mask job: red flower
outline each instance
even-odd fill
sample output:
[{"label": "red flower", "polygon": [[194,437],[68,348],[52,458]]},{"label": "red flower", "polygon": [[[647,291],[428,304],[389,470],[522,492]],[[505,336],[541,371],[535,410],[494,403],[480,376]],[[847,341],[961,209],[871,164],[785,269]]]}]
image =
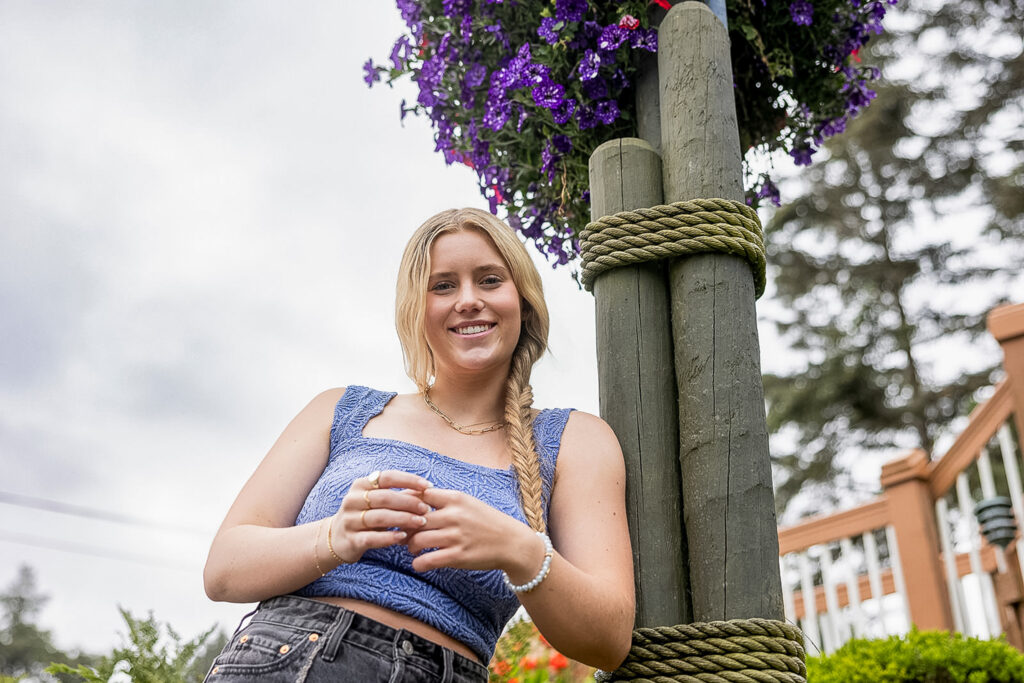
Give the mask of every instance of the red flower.
[{"label": "red flower", "polygon": [[859,49],[854,49],[850,54],[851,57],[853,57],[854,61],[859,62],[857,63],[861,62],[861,58],[859,56]]},{"label": "red flower", "polygon": [[666,10],[671,10],[671,3],[666,0],[652,0],[653,3]]},{"label": "red flower", "polygon": [[493,663],[492,669],[497,675],[502,676],[510,672],[511,668],[510,664],[504,660],[498,660]]},{"label": "red flower", "polygon": [[527,670],[532,670],[536,669],[538,665],[538,661],[536,657],[532,656],[528,656],[522,659],[522,667]]},{"label": "red flower", "polygon": [[550,658],[549,662],[549,666],[557,671],[560,671],[568,666],[568,660],[564,655],[556,651]]},{"label": "red flower", "polygon": [[545,646],[549,648],[551,647],[550,643],[548,641],[544,636],[543,634],[539,633],[538,634],[538,638],[541,643]]},{"label": "red flower", "polygon": [[504,196],[496,184],[492,186],[496,198],[497,198],[498,202],[503,203],[505,202]]},{"label": "red flower", "polygon": [[627,14],[622,17],[618,25],[621,28],[630,30],[634,30],[639,27],[640,23],[639,20],[632,16]]}]

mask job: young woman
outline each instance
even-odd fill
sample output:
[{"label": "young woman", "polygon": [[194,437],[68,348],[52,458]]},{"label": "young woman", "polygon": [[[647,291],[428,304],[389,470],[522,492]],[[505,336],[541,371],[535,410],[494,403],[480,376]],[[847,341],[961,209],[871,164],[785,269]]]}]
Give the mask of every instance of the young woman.
[{"label": "young woman", "polygon": [[540,278],[522,244],[509,227],[484,210],[447,210],[427,220],[410,239],[402,260],[397,291],[396,322],[409,374],[420,391],[403,396],[356,386],[320,393],[288,426],[237,497],[212,544],[204,575],[207,594],[215,601],[261,602],[251,622],[233,637],[208,674],[207,681],[487,681],[486,666],[503,627],[521,603],[552,646],[569,657],[603,669],[615,669],[629,649],[634,610],[632,566],[624,503],[624,465],[616,438],[604,421],[583,412],[533,409],[529,373],[546,348],[548,318]]}]

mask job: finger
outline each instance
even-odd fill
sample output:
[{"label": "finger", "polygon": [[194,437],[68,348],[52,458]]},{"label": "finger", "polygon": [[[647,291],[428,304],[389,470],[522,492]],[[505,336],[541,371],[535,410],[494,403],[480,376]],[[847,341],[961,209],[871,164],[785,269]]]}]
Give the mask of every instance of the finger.
[{"label": "finger", "polygon": [[406,530],[413,530],[420,529],[426,522],[426,518],[420,515],[385,509],[364,509],[357,513],[348,513],[346,526],[349,530],[357,532],[370,529],[378,529],[396,527]]},{"label": "finger", "polygon": [[358,545],[364,549],[376,548],[380,548],[403,543],[408,536],[408,532],[401,530],[369,530],[358,532]]},{"label": "finger", "polygon": [[418,572],[424,572],[443,567],[452,566],[452,562],[456,560],[456,552],[451,550],[444,548],[423,553],[415,557],[412,562],[413,569]]},{"label": "finger", "polygon": [[365,491],[361,498],[364,508],[368,500],[370,504],[369,508],[375,509],[380,508],[403,511],[422,515],[430,510],[429,506],[423,502],[419,496],[404,492],[388,489]]},{"label": "finger", "polygon": [[435,508],[440,508],[457,500],[462,494],[461,492],[443,488],[431,487],[423,490],[422,495],[422,501]]},{"label": "finger", "polygon": [[379,488],[383,489],[394,488],[399,489],[406,488],[421,491],[432,486],[431,482],[421,476],[398,470],[384,470],[380,472],[377,484],[377,487],[373,487],[367,476],[359,479],[363,488]]},{"label": "finger", "polygon": [[411,532],[406,542],[407,547],[412,554],[416,555],[426,550],[451,546],[451,541],[450,534],[440,529],[426,529],[422,528]]}]

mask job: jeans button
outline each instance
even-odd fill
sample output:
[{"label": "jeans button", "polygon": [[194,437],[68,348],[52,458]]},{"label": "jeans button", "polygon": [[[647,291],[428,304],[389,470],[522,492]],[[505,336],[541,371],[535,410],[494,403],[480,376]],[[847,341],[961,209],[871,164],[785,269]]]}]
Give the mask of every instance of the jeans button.
[{"label": "jeans button", "polygon": [[410,655],[414,652],[414,648],[412,644],[409,640],[403,640],[401,646],[406,655]]}]

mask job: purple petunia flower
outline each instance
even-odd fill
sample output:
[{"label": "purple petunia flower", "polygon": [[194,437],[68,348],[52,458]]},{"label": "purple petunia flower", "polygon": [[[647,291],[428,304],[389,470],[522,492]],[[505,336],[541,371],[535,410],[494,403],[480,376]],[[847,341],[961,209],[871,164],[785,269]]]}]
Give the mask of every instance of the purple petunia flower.
[{"label": "purple petunia flower", "polygon": [[631,47],[635,49],[640,49],[652,52],[656,52],[658,43],[657,34],[657,29],[652,28],[646,29],[639,29],[629,32],[629,38]]},{"label": "purple petunia flower", "polygon": [[586,105],[582,104],[577,108],[576,115],[580,130],[585,130],[597,126],[599,122],[593,109]]},{"label": "purple petunia flower", "polygon": [[605,100],[597,104],[595,111],[597,119],[602,123],[607,125],[612,123],[619,117],[620,113],[617,103],[613,100]]},{"label": "purple petunia flower", "polygon": [[560,21],[577,22],[581,21],[585,15],[589,5],[588,0],[556,0],[555,5],[555,18]]},{"label": "purple petunia flower", "polygon": [[566,99],[557,107],[552,110],[552,116],[555,123],[561,125],[566,124],[572,117],[576,108],[576,101],[572,99]]},{"label": "purple petunia flower", "polygon": [[631,33],[628,29],[621,28],[615,24],[604,27],[597,43],[598,48],[603,51],[612,51],[616,49],[628,39]]},{"label": "purple petunia flower", "polygon": [[552,109],[561,105],[564,101],[564,86],[548,80],[536,86],[532,89],[532,95],[534,103],[538,106]]},{"label": "purple petunia flower", "polygon": [[412,53],[412,47],[410,42],[408,36],[402,35],[394,44],[390,56],[390,58],[395,69],[404,69],[408,60]]},{"label": "purple petunia flower", "polygon": [[795,24],[799,25],[810,26],[813,22],[813,5],[807,0],[794,0],[789,7],[792,20]]},{"label": "purple petunia flower", "polygon": [[539,37],[543,39],[550,45],[557,43],[559,39],[558,32],[564,27],[564,23],[550,17],[542,18],[540,26],[537,31]]},{"label": "purple petunia flower", "polygon": [[370,88],[372,87],[374,82],[380,81],[380,75],[377,69],[378,68],[373,65],[372,58],[367,60],[363,66],[364,74],[364,80]]},{"label": "purple petunia flower", "polygon": [[571,151],[572,147],[572,140],[566,135],[557,134],[551,137],[551,143],[555,150],[564,155]]},{"label": "purple petunia flower", "polygon": [[602,78],[595,78],[587,81],[583,81],[583,90],[585,95],[592,100],[599,100],[606,99],[609,94],[607,81]]},{"label": "purple petunia flower", "polygon": [[586,50],[578,68],[579,78],[584,81],[597,77],[601,63],[601,59],[597,52]]},{"label": "purple petunia flower", "polygon": [[808,146],[801,146],[790,150],[789,154],[794,159],[794,163],[799,166],[806,166],[811,164],[812,160],[811,158],[815,150]]},{"label": "purple petunia flower", "polygon": [[482,64],[477,63],[471,66],[466,72],[465,79],[465,83],[468,87],[473,88],[479,87],[485,80],[487,73],[486,67]]},{"label": "purple petunia flower", "polygon": [[780,206],[781,204],[780,192],[778,188],[771,179],[765,176],[762,184],[758,189],[755,196],[759,199],[768,198],[774,206]]}]

